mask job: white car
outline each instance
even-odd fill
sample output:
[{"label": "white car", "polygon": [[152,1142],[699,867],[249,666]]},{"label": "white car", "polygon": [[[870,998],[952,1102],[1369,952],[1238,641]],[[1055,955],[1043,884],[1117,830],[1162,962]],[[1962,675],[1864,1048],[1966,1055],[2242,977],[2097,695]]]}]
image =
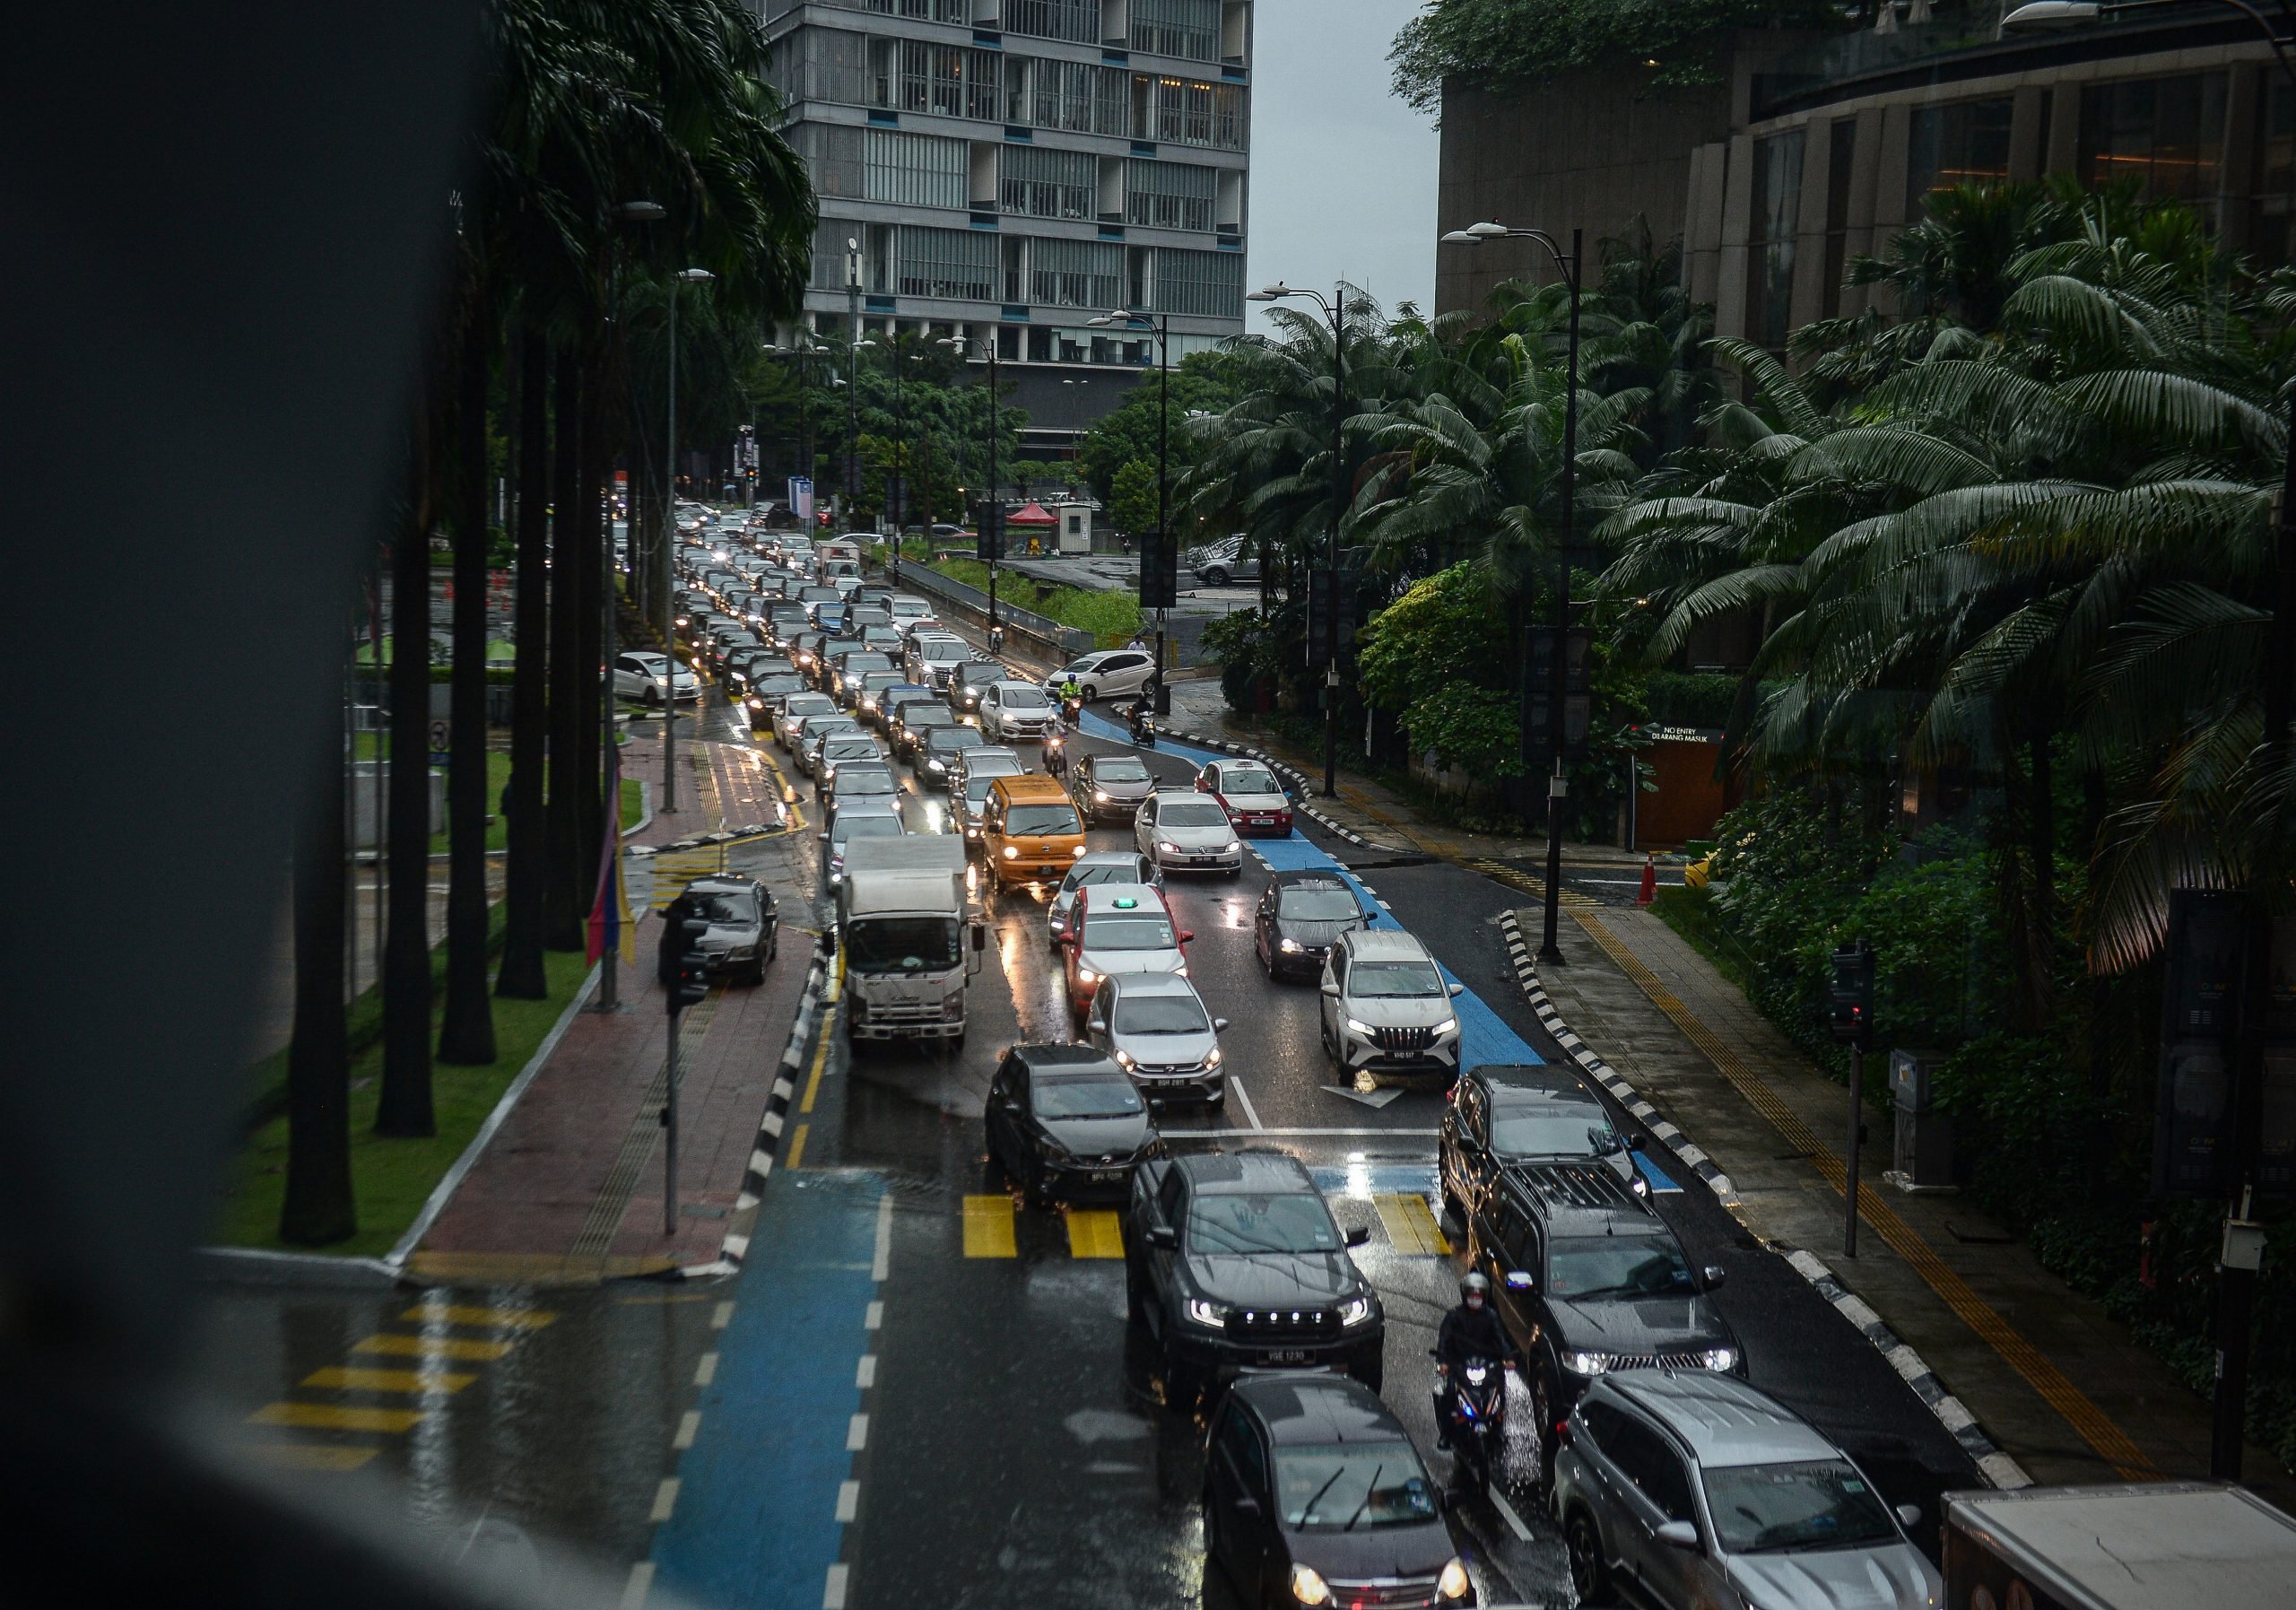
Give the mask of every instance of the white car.
[{"label": "white car", "polygon": [[1144,801],[1135,816],[1135,835],[1139,851],[1164,871],[1191,870],[1222,872],[1231,877],[1240,875],[1243,849],[1226,812],[1217,800],[1194,792],[1158,791]]},{"label": "white car", "polygon": [[1320,979],[1321,1036],[1325,1050],[1344,1077],[1369,1070],[1394,1075],[1436,1075],[1447,1081],[1457,1077],[1460,1064],[1460,1027],[1452,1001],[1464,986],[1447,984],[1431,955],[1415,936],[1395,929],[1361,928],[1344,931],[1334,943]]},{"label": "white car", "polygon": [[1078,683],[1084,699],[1090,701],[1136,693],[1154,673],[1153,656],[1143,649],[1125,648],[1100,651],[1081,657],[1048,677],[1042,685],[1049,692],[1072,676]]},{"label": "white car", "polygon": [[658,706],[663,701],[665,676],[673,698],[679,702],[699,700],[701,687],[691,669],[681,664],[672,670],[667,657],[658,652],[637,651],[616,657],[613,688],[618,698],[635,699],[648,706]]},{"label": "white car", "polygon": [[784,702],[774,721],[776,740],[784,750],[793,750],[800,729],[806,719],[813,716],[836,712],[836,705],[830,695],[815,692],[791,694]]},{"label": "white car", "polygon": [[894,627],[904,638],[918,628],[938,626],[932,606],[927,600],[914,596],[896,594],[891,598],[889,606]]},{"label": "white car", "polygon": [[955,634],[916,632],[910,636],[905,668],[912,683],[944,690],[955,667],[973,657],[973,648]]},{"label": "white car", "polygon": [[1003,681],[994,683],[979,696],[978,717],[981,731],[992,743],[1005,744],[1016,740],[1040,740],[1059,727],[1058,709],[1045,692],[1032,683],[1017,681]]},{"label": "white car", "polygon": [[1073,866],[1048,903],[1048,938],[1056,950],[1067,929],[1067,923],[1080,889],[1101,883],[1140,883],[1161,889],[1163,875],[1151,859],[1131,851],[1090,851]]}]

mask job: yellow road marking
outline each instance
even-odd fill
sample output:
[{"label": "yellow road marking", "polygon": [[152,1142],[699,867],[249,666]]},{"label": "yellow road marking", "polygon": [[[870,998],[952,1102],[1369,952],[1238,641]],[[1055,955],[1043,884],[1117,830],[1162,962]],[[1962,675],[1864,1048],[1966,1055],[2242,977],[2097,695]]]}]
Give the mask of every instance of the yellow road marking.
[{"label": "yellow road marking", "polygon": [[832,1036],[831,1031],[834,1013],[832,1009],[824,1014],[820,1040],[813,1057],[808,1079],[799,1107],[800,1113],[810,1114],[813,1110]]},{"label": "yellow road marking", "polygon": [[491,1362],[500,1358],[511,1351],[511,1344],[385,1333],[368,1337],[352,1346],[353,1353],[453,1359],[466,1362]]},{"label": "yellow road marking", "polygon": [[408,1431],[425,1417],[421,1411],[285,1402],[271,1403],[248,1417],[252,1423],[329,1430],[398,1433]]},{"label": "yellow road marking", "polygon": [[357,1469],[373,1458],[378,1450],[372,1447],[288,1443],[261,1443],[249,1445],[248,1451],[258,1459],[274,1466],[292,1470],[344,1472]]},{"label": "yellow road marking", "polygon": [[1069,1208],[1065,1214],[1072,1257],[1079,1258],[1121,1258],[1124,1255],[1118,1213],[1111,1210],[1090,1210]]},{"label": "yellow road marking", "polygon": [[966,1258],[1012,1258],[1016,1256],[1013,1201],[1006,1195],[967,1195],[963,1208],[963,1251]]},{"label": "yellow road marking", "polygon": [[810,1126],[801,1123],[796,1128],[792,1136],[786,1163],[787,1168],[793,1170],[800,1168]]},{"label": "yellow road marking", "polygon": [[476,1375],[446,1371],[415,1371],[352,1367],[328,1367],[316,1371],[303,1379],[302,1386],[321,1388],[417,1393],[430,1392],[455,1393],[474,1381]]},{"label": "yellow road marking", "polygon": [[1371,1200],[1396,1250],[1411,1255],[1448,1255],[1451,1249],[1423,1197],[1414,1194],[1375,1194]]},{"label": "yellow road marking", "polygon": [[[1982,1300],[1875,1192],[1863,1191],[1859,1214],[1982,1341],[1987,1343],[2126,1481],[2157,1479],[2161,1474],[2138,1447],[2043,1353]],[[1582,927],[1793,1147],[1801,1152],[1836,1192],[1846,1195],[1846,1172],[1842,1161],[1726,1043],[1685,1006],[1596,917],[1573,912]]]},{"label": "yellow road marking", "polygon": [[547,1310],[422,1303],[405,1310],[401,1318],[411,1320],[443,1321],[457,1325],[535,1330],[547,1327],[558,1317],[554,1311]]}]

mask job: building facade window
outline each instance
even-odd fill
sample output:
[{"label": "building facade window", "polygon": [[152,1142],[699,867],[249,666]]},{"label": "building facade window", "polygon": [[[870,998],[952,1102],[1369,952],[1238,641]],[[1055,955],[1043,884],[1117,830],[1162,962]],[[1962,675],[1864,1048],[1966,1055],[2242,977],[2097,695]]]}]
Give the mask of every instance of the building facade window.
[{"label": "building facade window", "polygon": [[1151,305],[1155,311],[1172,314],[1239,318],[1243,313],[1244,260],[1241,252],[1155,248],[1151,270]]},{"label": "building facade window", "polygon": [[2254,165],[2255,187],[2249,204],[2248,250],[2265,265],[2275,266],[2296,262],[2296,218],[2291,214],[2292,186],[2296,186],[2296,93],[2273,70],[2265,70],[2264,109],[2258,118],[2258,149]]},{"label": "building facade window", "polygon": [[1000,150],[1000,205],[1005,214],[1089,222],[1097,214],[1098,159],[1091,153],[1008,145]]},{"label": "building facade window", "polygon": [[2145,201],[2177,200],[2205,205],[2217,200],[2224,133],[2226,77],[2219,72],[2088,86],[2082,91],[2080,175],[2092,187],[2134,180]]},{"label": "building facade window", "polygon": [[1790,328],[1791,303],[1805,131],[1798,128],[1755,142],[1753,154],[1749,325],[1754,339],[1766,347],[1782,351]]},{"label": "building facade window", "polygon": [[813,244],[810,283],[813,289],[845,291],[845,264],[848,239],[861,239],[865,227],[857,220],[823,217],[818,220]]},{"label": "building facade window", "polygon": [[1100,44],[1100,0],[1005,0],[1004,31],[1013,34],[1084,44]]},{"label": "building facade window", "polygon": [[1124,302],[1124,248],[1119,244],[1084,240],[1039,239],[1029,243],[1030,300],[1033,304],[1104,310]]},{"label": "building facade window", "polygon": [[999,87],[1001,59],[998,52],[907,40],[871,39],[867,72],[870,103],[897,110],[994,122],[1002,117]]},{"label": "building facade window", "polygon": [[898,262],[895,287],[899,294],[978,301],[994,300],[997,237],[988,232],[904,225],[894,231]]},{"label": "building facade window", "polygon": [[1219,61],[1222,22],[1222,0],[1131,0],[1129,42],[1133,50],[1205,62]]},{"label": "building facade window", "polygon": [[1822,317],[1831,318],[1839,315],[1847,261],[1849,198],[1856,165],[1856,117],[1835,118],[1830,131]]},{"label": "building facade window", "polygon": [[814,101],[852,105],[868,104],[873,42],[865,35],[836,29],[813,28],[801,30],[774,52],[769,79],[789,104]]},{"label": "building facade window", "polygon": [[800,126],[792,135],[794,147],[805,161],[817,196],[866,200],[869,192],[865,131],[857,126],[813,123]]},{"label": "building facade window", "polygon": [[[848,10],[903,19],[963,25],[970,22],[970,0],[817,0],[817,2]],[[802,0],[767,0],[766,15],[768,19],[796,7]]]},{"label": "building facade window", "polygon": [[1913,109],[1909,130],[1909,161],[1904,217],[1910,221],[1924,217],[1923,198],[1932,192],[1962,184],[2006,182],[2009,175],[2009,153],[2013,101],[2008,96]]},{"label": "building facade window", "polygon": [[969,146],[965,141],[900,131],[872,128],[867,131],[867,199],[900,205],[959,209],[968,205]]},{"label": "building facade window", "polygon": [[1126,220],[1127,224],[1206,232],[1213,231],[1218,170],[1199,165],[1131,158],[1126,163]]},{"label": "building facade window", "polygon": [[1127,131],[1129,76],[1123,69],[1043,58],[1023,58],[1007,62],[1013,90],[1007,97],[1007,120],[1039,128],[1123,136]]}]

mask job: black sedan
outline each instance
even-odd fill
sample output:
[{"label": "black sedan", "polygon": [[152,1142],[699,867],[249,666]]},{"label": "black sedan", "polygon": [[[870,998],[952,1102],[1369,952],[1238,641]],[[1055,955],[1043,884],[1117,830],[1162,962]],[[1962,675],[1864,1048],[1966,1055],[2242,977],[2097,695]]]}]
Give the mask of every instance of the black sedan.
[{"label": "black sedan", "polygon": [[984,1120],[988,1153],[994,1164],[1033,1202],[1123,1199],[1137,1164],[1161,1153],[1161,1144],[1144,1103],[1126,1071],[1094,1047],[1073,1044],[1022,1044],[1008,1049],[990,1085]]},{"label": "black sedan", "polygon": [[[752,985],[762,984],[767,966],[778,953],[778,922],[770,893],[756,880],[732,874],[695,880],[666,907],[657,957],[657,976],[666,986],[677,979],[681,956],[697,949],[704,957],[708,975],[736,977]],[[709,926],[699,936],[682,934],[677,924],[687,919],[704,921]]]},{"label": "black sedan", "polygon": [[1342,932],[1368,925],[1369,918],[1352,885],[1329,872],[1298,871],[1275,874],[1255,910],[1255,951],[1270,979],[1289,976],[1313,979],[1320,973],[1332,945]]}]

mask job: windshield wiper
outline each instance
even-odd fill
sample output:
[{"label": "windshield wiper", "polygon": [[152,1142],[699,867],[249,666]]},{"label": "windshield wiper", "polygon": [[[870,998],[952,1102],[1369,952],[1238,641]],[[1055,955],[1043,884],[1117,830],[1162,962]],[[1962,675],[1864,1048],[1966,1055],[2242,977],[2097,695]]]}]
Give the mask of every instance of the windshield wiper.
[{"label": "windshield wiper", "polygon": [[1367,1486],[1365,1497],[1343,1527],[1343,1531],[1351,1530],[1367,1509],[1377,1490],[1376,1484],[1378,1475],[1383,1473],[1384,1462],[1377,1465]]},{"label": "windshield wiper", "polygon": [[1317,1491],[1309,1501],[1302,1513],[1301,1523],[1306,1524],[1312,1519],[1317,1503],[1346,1470],[1346,1465],[1343,1462]]}]

